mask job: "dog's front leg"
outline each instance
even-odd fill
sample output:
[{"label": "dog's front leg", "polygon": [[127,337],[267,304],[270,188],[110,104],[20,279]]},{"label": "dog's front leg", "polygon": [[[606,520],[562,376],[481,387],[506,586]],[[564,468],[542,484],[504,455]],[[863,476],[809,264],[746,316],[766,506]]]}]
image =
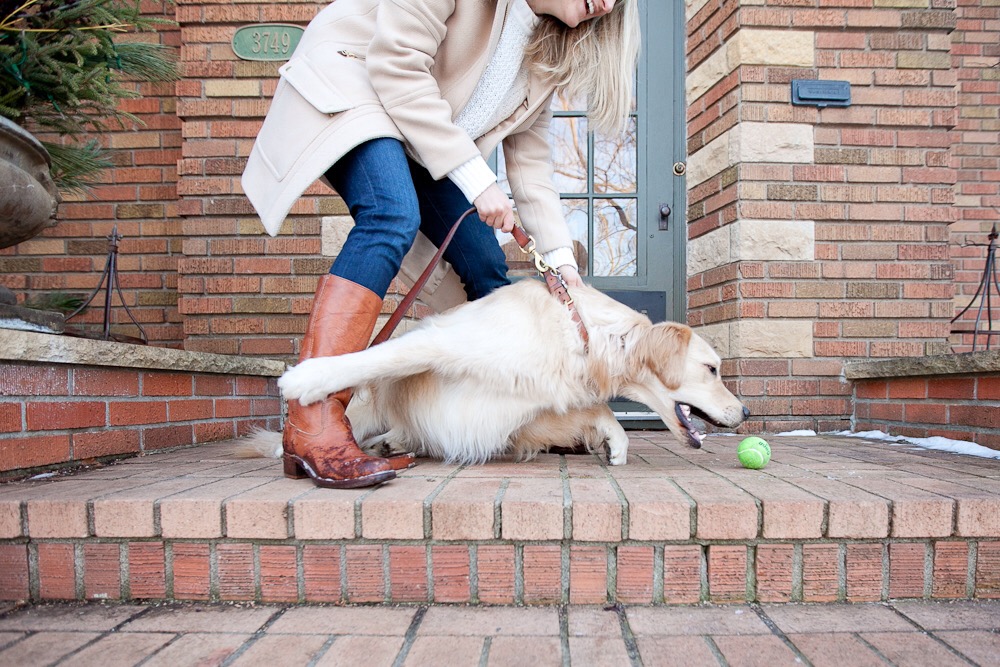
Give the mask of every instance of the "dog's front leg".
[{"label": "dog's front leg", "polygon": [[600,412],[595,423],[595,428],[605,437],[607,446],[609,465],[622,465],[626,464],[629,439],[624,429],[615,417],[611,409],[605,406]]}]

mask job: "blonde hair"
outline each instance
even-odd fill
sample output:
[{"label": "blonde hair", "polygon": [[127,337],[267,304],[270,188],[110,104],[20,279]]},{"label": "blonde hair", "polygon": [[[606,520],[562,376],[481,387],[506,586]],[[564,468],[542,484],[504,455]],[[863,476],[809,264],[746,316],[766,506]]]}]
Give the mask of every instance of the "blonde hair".
[{"label": "blonde hair", "polygon": [[604,16],[582,22],[575,28],[570,28],[556,18],[542,15],[526,50],[526,59],[534,71],[553,80],[557,88],[564,88],[571,98],[584,98],[588,100],[588,117],[595,131],[607,134],[619,133],[623,130],[632,109],[632,91],[641,38],[637,0],[619,0],[611,12]]}]

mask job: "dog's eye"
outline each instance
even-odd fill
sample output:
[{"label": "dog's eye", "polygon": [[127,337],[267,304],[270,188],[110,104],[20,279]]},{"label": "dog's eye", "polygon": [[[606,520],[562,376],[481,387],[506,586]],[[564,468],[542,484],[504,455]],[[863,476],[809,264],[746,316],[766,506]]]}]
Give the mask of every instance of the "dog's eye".
[{"label": "dog's eye", "polygon": [[709,373],[713,376],[717,376],[718,374],[718,369],[714,366],[709,365],[707,366]]}]

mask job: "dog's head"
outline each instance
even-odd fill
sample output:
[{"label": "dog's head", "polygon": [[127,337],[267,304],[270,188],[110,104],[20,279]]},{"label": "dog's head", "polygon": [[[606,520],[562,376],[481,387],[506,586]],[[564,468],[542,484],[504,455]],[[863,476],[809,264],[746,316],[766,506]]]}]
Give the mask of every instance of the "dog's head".
[{"label": "dog's head", "polygon": [[692,412],[716,426],[733,428],[737,426],[749,416],[749,411],[723,384],[720,374],[721,359],[711,346],[685,325],[667,322],[654,325],[637,327],[632,335],[630,359],[631,365],[630,382],[622,389],[625,396],[644,403],[656,412],[679,441],[699,448],[704,437],[691,423],[690,416]]}]

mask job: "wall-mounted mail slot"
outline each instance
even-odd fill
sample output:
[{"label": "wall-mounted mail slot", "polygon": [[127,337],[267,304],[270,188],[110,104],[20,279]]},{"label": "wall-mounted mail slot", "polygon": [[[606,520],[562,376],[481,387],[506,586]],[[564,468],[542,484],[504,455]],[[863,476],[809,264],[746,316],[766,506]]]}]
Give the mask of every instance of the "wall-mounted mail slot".
[{"label": "wall-mounted mail slot", "polygon": [[840,107],[846,107],[851,105],[851,93],[850,82],[846,81],[812,80],[792,80],[792,103],[796,105],[805,105],[816,106],[821,108],[829,106]]}]

